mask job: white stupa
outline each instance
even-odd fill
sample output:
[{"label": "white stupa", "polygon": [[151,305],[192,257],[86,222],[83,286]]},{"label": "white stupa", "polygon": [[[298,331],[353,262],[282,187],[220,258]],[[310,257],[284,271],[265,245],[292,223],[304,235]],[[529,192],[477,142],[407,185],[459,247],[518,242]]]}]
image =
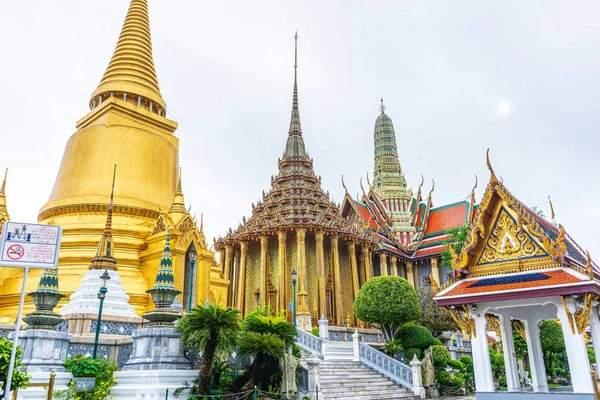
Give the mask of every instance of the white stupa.
[{"label": "white stupa", "polygon": [[[134,307],[128,303],[130,297],[126,294],[125,290],[121,285],[122,281],[117,270],[117,261],[114,255],[114,250],[112,234],[112,225],[114,181],[113,175],[113,183],[105,228],[95,256],[91,261],[90,271],[85,274],[80,285],[70,297],[70,302],[63,306],[61,312],[62,316],[77,314],[98,314],[100,301],[98,295],[100,289],[105,283],[107,290],[102,315],[134,318],[141,319],[134,311]],[[110,278],[104,281],[101,277],[106,270]]]}]

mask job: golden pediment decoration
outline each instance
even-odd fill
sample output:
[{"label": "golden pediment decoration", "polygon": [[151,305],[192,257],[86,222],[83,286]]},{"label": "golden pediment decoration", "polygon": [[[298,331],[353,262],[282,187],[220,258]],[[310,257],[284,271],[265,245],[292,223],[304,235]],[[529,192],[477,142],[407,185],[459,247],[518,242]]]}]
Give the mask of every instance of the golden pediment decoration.
[{"label": "golden pediment decoration", "polygon": [[495,332],[499,339],[503,338],[502,337],[501,328],[500,324],[499,317],[494,315],[489,314],[485,314],[485,315],[487,322],[487,328],[488,330],[492,330]]},{"label": "golden pediment decoration", "polygon": [[548,253],[522,228],[503,206],[500,211],[491,231],[477,264],[482,265],[507,261],[518,260],[548,256]]},{"label": "golden pediment decoration", "polygon": [[475,338],[477,338],[475,323],[474,319],[469,315],[468,306],[464,304],[451,307],[447,307],[447,309],[450,313],[452,317],[464,333]]}]

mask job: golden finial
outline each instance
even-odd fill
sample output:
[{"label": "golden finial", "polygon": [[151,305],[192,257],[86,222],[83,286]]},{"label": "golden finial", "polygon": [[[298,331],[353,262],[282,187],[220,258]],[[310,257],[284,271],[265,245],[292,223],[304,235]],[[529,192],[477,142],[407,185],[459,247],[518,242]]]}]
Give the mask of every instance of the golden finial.
[{"label": "golden finial", "polygon": [[367,196],[364,189],[362,182],[362,176],[360,179],[360,186],[363,193],[363,195],[366,199],[367,197]]},{"label": "golden finial", "polygon": [[382,115],[383,113],[384,115],[386,108],[384,104],[383,98],[381,96],[381,104],[379,109]]},{"label": "golden finial", "polygon": [[369,178],[369,174],[367,171],[366,177],[367,181],[370,191],[372,190],[372,188]]},{"label": "golden finial", "polygon": [[107,237],[111,237],[112,235],[112,222],[113,208],[114,192],[116,172],[117,165],[115,164],[114,166],[112,183],[110,199],[105,229],[103,236]]},{"label": "golden finial", "polygon": [[203,232],[203,213],[201,213],[200,228],[200,232],[204,233]]},{"label": "golden finial", "polygon": [[429,200],[431,200],[432,196],[433,191],[434,193],[435,187],[435,182],[432,178],[432,187],[429,193],[429,197],[428,195]]},{"label": "golden finial", "polygon": [[472,193],[474,194],[475,189],[478,187],[478,179],[477,175],[474,175],[476,180],[474,187],[473,186]]},{"label": "golden finial", "polygon": [[5,191],[6,185],[7,176],[8,168],[6,168],[5,171],[4,178],[2,184],[2,186],[0,188],[0,195],[5,195]]},{"label": "golden finial", "polygon": [[342,185],[345,190],[345,193],[348,194],[348,190],[345,184],[344,180],[344,176],[343,174],[341,179],[342,181]]},{"label": "golden finial", "polygon": [[548,199],[550,207],[551,213],[551,219],[554,220],[555,220],[555,214],[552,201],[550,196],[548,193]]},{"label": "golden finial", "polygon": [[490,178],[490,184],[492,185],[496,185],[499,183],[491,164],[489,156],[489,152],[490,150],[488,147],[486,154],[486,160],[487,166],[489,170],[491,175]]}]

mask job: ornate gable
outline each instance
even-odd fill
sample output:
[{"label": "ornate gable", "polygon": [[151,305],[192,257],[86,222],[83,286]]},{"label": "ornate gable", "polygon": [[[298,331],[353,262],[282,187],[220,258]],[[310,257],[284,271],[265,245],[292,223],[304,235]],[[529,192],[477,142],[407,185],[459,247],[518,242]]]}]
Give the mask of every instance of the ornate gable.
[{"label": "ornate gable", "polygon": [[516,219],[503,204],[499,210],[497,217],[493,224],[486,242],[477,262],[476,267],[497,263],[519,260],[524,260],[542,257],[547,257],[548,253],[525,231],[524,227],[517,223]]}]

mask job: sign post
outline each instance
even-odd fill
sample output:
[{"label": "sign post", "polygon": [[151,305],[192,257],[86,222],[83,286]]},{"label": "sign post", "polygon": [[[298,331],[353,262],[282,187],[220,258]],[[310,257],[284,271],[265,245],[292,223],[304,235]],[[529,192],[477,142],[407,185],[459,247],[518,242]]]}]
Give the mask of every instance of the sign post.
[{"label": "sign post", "polygon": [[57,226],[30,224],[24,223],[6,222],[3,226],[0,241],[0,266],[23,268],[24,274],[16,323],[6,385],[3,392],[4,399],[10,399],[11,384],[19,335],[27,281],[30,268],[57,269],[62,228]]}]

